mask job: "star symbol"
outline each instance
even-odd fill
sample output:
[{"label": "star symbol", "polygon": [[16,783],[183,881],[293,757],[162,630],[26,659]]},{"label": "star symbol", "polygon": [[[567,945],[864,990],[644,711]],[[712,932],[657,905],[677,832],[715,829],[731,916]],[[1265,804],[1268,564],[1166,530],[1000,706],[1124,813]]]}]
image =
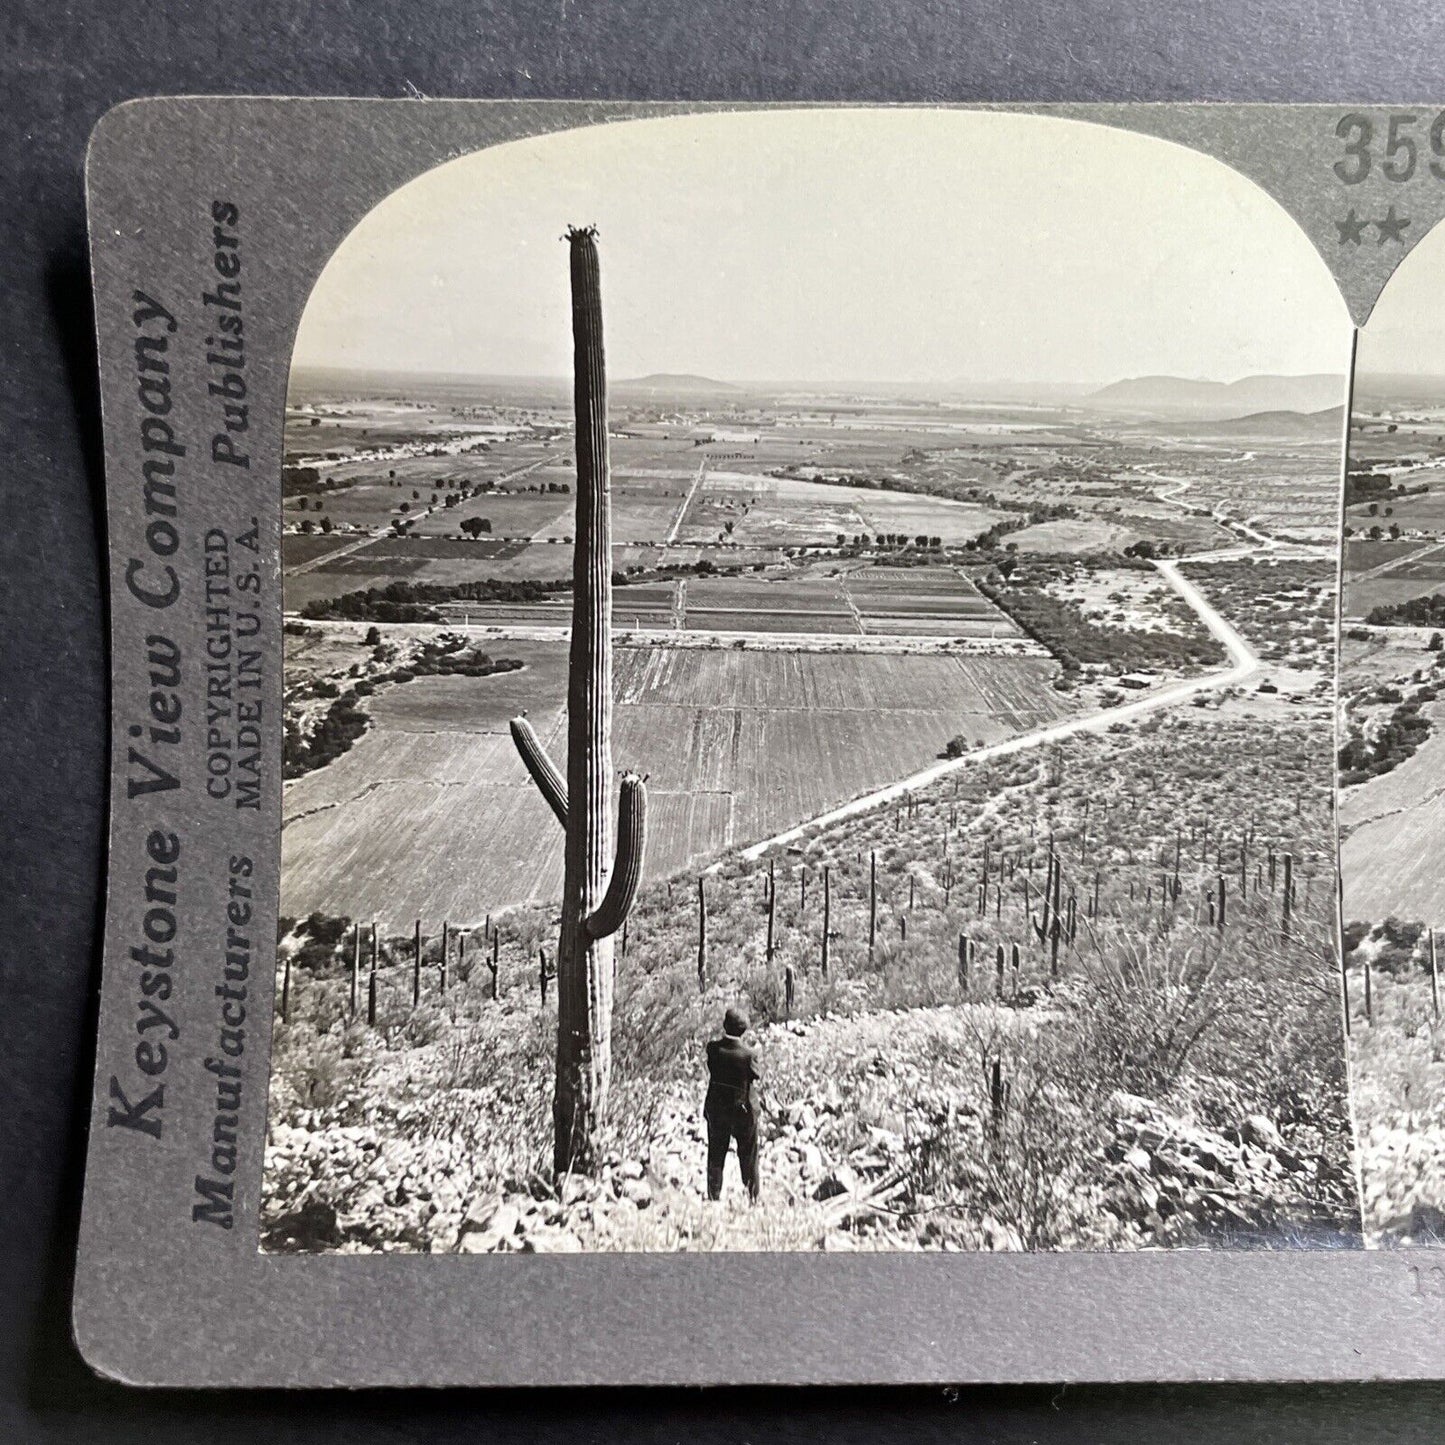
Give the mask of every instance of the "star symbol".
[{"label": "star symbol", "polygon": [[1339,232],[1339,241],[1342,245],[1347,242],[1356,245],[1361,244],[1363,230],[1368,222],[1357,217],[1356,210],[1352,207],[1345,218],[1335,223]]},{"label": "star symbol", "polygon": [[1382,220],[1373,222],[1378,232],[1378,244],[1383,245],[1387,239],[1403,244],[1403,232],[1411,223],[1408,218],[1397,218],[1392,204],[1388,209],[1386,217]]}]

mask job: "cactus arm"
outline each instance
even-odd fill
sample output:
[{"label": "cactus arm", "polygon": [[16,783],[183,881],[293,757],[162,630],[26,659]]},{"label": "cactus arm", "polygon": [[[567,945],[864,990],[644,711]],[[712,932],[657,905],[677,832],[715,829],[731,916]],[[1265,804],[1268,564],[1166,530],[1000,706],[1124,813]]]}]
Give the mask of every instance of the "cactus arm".
[{"label": "cactus arm", "polygon": [[628,773],[622,780],[619,804],[618,833],[615,858],[605,895],[586,923],[587,935],[594,940],[609,937],[620,929],[632,906],[641,874],[645,843],[646,789],[643,779]]},{"label": "cactus arm", "polygon": [[568,821],[568,799],[566,783],[558,769],[547,754],[530,723],[522,716],[510,721],[511,735],[521,759],[539,790],[565,829]]}]

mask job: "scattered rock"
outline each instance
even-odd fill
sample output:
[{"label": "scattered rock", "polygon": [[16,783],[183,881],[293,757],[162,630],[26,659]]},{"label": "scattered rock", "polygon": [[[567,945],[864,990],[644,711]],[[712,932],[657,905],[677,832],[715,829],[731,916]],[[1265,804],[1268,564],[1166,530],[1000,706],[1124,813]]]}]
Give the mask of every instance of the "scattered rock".
[{"label": "scattered rock", "polygon": [[339,1246],[343,1238],[334,1205],[313,1199],[305,1202],[296,1210],[280,1219],[266,1232],[266,1247],[270,1250],[283,1250],[310,1253]]},{"label": "scattered rock", "polygon": [[597,1197],[597,1185],[585,1175],[567,1175],[561,1182],[559,1194],[561,1200],[565,1205],[581,1201],[591,1201]]},{"label": "scattered rock", "polygon": [[1157,1111],[1157,1107],[1151,1100],[1118,1089],[1110,1095],[1108,1102],[1109,1111],[1115,1119],[1147,1119]]},{"label": "scattered rock", "polygon": [[463,1219],[461,1232],[464,1237],[472,1233],[489,1234],[505,1237],[516,1233],[521,1223],[521,1212],[515,1203],[488,1199],[475,1202]]},{"label": "scattered rock", "polygon": [[820,1202],[846,1194],[854,1194],[858,1193],[859,1181],[852,1169],[845,1165],[838,1165],[826,1175],[813,1192],[812,1198]]},{"label": "scattered rock", "polygon": [[1272,1151],[1284,1148],[1284,1140],[1276,1125],[1266,1115],[1255,1114],[1247,1117],[1240,1130],[1245,1141],[1263,1149]]},{"label": "scattered rock", "polygon": [[875,1126],[869,1128],[869,1135],[871,1144],[886,1155],[895,1155],[904,1152],[904,1140],[901,1134],[892,1130]]},{"label": "scattered rock", "polygon": [[622,1197],[629,1201],[641,1210],[652,1204],[653,1196],[651,1187],[644,1178],[628,1179],[623,1182],[621,1191]]},{"label": "scattered rock", "polygon": [[581,1253],[584,1247],[574,1234],[562,1229],[533,1230],[522,1243],[522,1252],[545,1253]]}]

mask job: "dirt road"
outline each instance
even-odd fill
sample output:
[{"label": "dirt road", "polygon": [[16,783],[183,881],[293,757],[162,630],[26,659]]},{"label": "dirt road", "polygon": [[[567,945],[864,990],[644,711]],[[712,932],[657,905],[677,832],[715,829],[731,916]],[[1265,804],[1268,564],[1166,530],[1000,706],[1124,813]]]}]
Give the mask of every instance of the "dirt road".
[{"label": "dirt road", "polygon": [[882,806],[978,762],[1012,754],[1083,733],[1100,732],[1120,722],[1132,721],[1187,701],[1200,694],[1242,684],[1259,668],[1259,655],[1172,562],[1156,561],[1154,566],[1203,621],[1208,630],[1225,648],[1231,662],[1227,668],[1165,684],[1132,702],[1088,713],[973,751],[957,759],[944,760],[887,787],[868,794],[741,850],[742,858],[754,859],[773,846],[794,841],[811,831]]}]

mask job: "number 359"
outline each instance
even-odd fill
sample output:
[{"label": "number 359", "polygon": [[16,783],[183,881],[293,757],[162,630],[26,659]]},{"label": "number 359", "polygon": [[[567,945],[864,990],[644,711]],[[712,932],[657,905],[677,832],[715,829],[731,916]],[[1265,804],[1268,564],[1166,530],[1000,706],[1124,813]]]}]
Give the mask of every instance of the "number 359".
[{"label": "number 359", "polygon": [[[1350,113],[1341,117],[1335,129],[1335,136],[1345,142],[1344,158],[1334,163],[1333,170],[1343,184],[1354,185],[1364,181],[1378,159],[1381,171],[1390,181],[1405,182],[1415,175],[1420,157],[1420,141],[1416,129],[1421,117],[1410,113],[1390,114],[1383,135],[1378,134],[1376,124],[1365,114]],[[1432,157],[1428,163],[1428,171],[1438,179],[1445,179],[1445,110],[1436,115],[1428,129],[1428,144]]]}]

